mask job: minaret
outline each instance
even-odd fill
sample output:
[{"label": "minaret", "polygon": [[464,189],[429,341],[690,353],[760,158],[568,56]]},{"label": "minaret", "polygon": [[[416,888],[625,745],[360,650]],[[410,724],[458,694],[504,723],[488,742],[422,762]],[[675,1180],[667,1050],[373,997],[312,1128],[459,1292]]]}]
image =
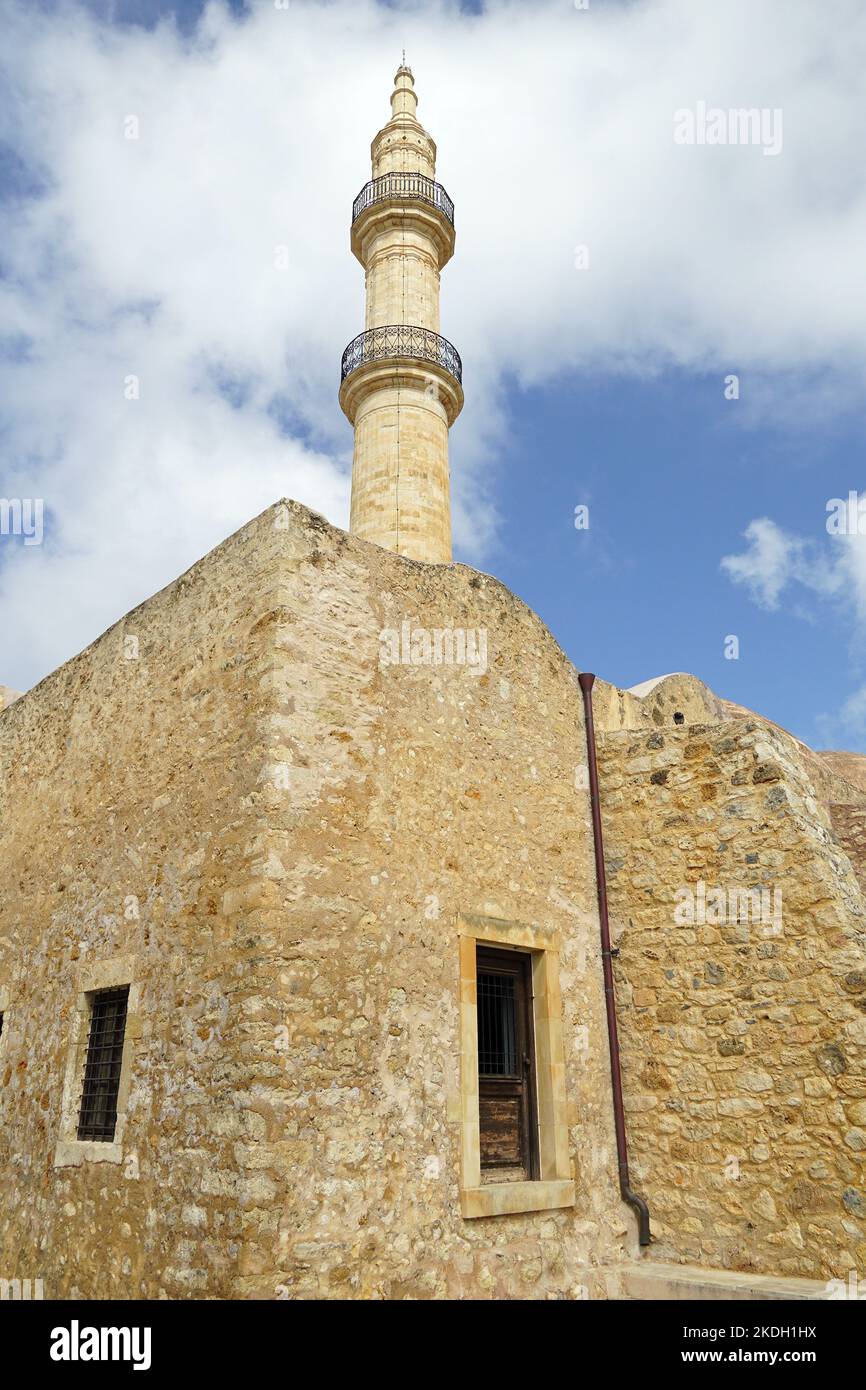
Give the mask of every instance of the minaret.
[{"label": "minaret", "polygon": [[342,359],[340,405],[355,428],[350,530],[354,534],[407,557],[433,563],[449,563],[452,559],[448,451],[448,430],[462,408],[461,361],[454,347],[439,334],[439,273],[454,252],[454,206],[442,186],[435,181],[436,144],[417,120],[413,75],[404,60],[396,75],[391,101],[392,117],[371,143],[372,177],[354,201],[350,248],[366,270],[366,329],[347,346]]}]

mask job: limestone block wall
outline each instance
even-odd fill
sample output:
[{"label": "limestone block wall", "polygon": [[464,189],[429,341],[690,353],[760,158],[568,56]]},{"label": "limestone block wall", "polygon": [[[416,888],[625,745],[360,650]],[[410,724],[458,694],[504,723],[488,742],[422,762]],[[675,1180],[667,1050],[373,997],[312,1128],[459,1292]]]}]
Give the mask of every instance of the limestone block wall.
[{"label": "limestone block wall", "polygon": [[430,178],[435,177],[435,146],[431,138],[417,122],[398,125],[388,124],[372,143],[372,169],[374,178],[393,172],[419,172]]},{"label": "limestone block wall", "polygon": [[368,250],[365,279],[365,328],[403,324],[421,327],[438,333],[440,329],[440,278],[438,254],[430,236],[414,226],[410,217],[391,213],[380,219],[383,228]]},{"label": "limestone block wall", "polygon": [[[280,504],[250,524],[0,716],[0,1008],[0,1264],[4,1277],[43,1277],[47,1297],[551,1297],[615,1291],[614,1267],[635,1247],[633,1215],[618,1200],[588,801],[574,770],[584,762],[581,704],[574,671],[539,620],[498,583],[463,567],[424,567],[347,536],[295,504]],[[558,935],[570,1154],[576,1185],[575,1207],[464,1221],[458,1192],[460,1130],[458,913],[524,922]],[[102,969],[134,980],[128,1105],[118,1162],[57,1162],[67,1064],[81,993]],[[429,665],[422,632],[438,628],[471,637],[477,664]],[[381,632],[407,623],[421,660],[383,664]]]},{"label": "limestone block wall", "polygon": [[[762,722],[741,718],[719,724],[605,735],[600,770],[611,910],[620,947],[617,982],[629,1135],[636,1185],[650,1201],[657,1256],[735,1270],[821,1278],[866,1274],[866,950],[864,900],[845,847],[837,840],[793,739]],[[730,892],[768,889],[769,916],[756,921],[730,900]],[[775,889],[782,890],[780,917],[775,912]]]},{"label": "limestone block wall", "polygon": [[417,380],[393,376],[362,397],[355,419],[355,441],[350,522],[352,533],[395,552],[438,563],[451,552],[450,491],[448,460],[448,422],[444,406],[437,393],[424,390],[420,372]]},{"label": "limestone block wall", "polygon": [[375,179],[386,173],[402,171],[418,171],[429,177],[435,177],[436,144],[417,119],[418,99],[414,91],[414,78],[409,70],[401,66],[395,77],[395,87],[391,97],[392,116],[387,125],[378,132],[371,145],[372,172]]}]

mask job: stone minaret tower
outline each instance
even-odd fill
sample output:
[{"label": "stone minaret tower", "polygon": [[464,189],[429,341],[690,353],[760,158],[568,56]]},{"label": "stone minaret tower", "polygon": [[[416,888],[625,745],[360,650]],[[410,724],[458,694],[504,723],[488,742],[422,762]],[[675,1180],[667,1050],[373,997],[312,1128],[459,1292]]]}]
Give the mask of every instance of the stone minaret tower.
[{"label": "stone minaret tower", "polygon": [[413,75],[404,62],[396,73],[391,118],[371,143],[372,177],[353,203],[351,249],[366,270],[366,326],[343,352],[339,402],[355,430],[350,529],[353,534],[415,560],[448,564],[452,559],[447,431],[462,408],[461,361],[454,347],[439,334],[439,273],[454,252],[454,206],[435,176],[436,145],[417,120]]}]

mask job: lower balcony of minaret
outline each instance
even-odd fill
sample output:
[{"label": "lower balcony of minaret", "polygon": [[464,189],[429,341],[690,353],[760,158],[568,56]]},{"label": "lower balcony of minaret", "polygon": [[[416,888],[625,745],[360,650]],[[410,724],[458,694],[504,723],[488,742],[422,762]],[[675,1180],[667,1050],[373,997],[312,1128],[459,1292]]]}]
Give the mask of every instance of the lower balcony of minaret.
[{"label": "lower balcony of minaret", "polygon": [[410,325],[386,325],[365,330],[351,341],[344,351],[341,366],[340,405],[350,421],[355,423],[360,402],[373,391],[380,390],[385,386],[407,390],[421,390],[426,397],[439,402],[449,428],[463,407],[462,362],[456,348],[443,336],[428,329]]},{"label": "lower balcony of minaret", "polygon": [[451,543],[448,430],[463,404],[460,357],[448,341],[427,330],[392,326],[357,335],[344,354],[340,404],[355,428],[351,516],[351,533],[407,557],[430,563],[451,563]]}]

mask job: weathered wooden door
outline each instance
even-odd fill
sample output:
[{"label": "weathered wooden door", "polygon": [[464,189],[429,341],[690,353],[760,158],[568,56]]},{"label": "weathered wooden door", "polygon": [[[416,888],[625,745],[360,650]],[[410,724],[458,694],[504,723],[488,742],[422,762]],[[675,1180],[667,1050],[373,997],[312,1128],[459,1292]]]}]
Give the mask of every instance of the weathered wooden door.
[{"label": "weathered wooden door", "polygon": [[477,947],[477,997],[481,1173],[489,1180],[514,1181],[534,1179],[538,1176],[532,1014],[531,964],[529,954]]}]

